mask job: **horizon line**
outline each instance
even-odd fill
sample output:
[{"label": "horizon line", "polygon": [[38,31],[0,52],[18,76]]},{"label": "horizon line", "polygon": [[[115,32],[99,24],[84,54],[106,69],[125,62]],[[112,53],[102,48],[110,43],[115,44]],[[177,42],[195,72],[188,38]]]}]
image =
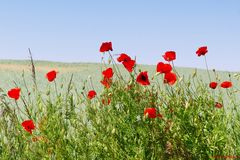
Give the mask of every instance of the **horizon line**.
[{"label": "horizon line", "polygon": [[[62,61],[46,60],[38,59],[34,59],[33,61],[38,62],[42,62],[55,63],[70,64],[84,64],[88,63],[93,64],[101,64],[101,62],[95,62],[91,61],[93,62],[77,61],[70,61],[72,62],[66,61]],[[194,67],[188,66],[176,66],[176,68],[194,69],[201,70],[208,70],[205,68]],[[0,59],[0,62],[7,61],[31,61],[30,59]],[[240,71],[232,70],[220,70],[216,69],[212,68],[214,69],[209,69],[209,71],[216,70],[222,72],[240,72]],[[143,64],[137,63],[137,65],[150,66],[155,66],[158,64]],[[120,64],[121,63],[117,64],[120,65]]]}]

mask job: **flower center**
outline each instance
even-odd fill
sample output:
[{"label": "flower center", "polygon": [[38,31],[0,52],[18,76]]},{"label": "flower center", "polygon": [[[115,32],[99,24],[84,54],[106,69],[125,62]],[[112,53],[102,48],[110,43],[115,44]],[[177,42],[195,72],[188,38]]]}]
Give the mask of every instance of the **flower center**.
[{"label": "flower center", "polygon": [[143,75],[142,74],[141,78],[144,82],[145,81],[148,79]]}]

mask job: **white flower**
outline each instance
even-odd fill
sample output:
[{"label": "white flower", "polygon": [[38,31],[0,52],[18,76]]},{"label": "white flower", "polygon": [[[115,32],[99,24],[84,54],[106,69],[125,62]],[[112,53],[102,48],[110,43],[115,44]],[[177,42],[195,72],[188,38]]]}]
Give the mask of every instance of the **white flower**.
[{"label": "white flower", "polygon": [[117,103],[115,107],[119,110],[123,108],[123,104],[118,103],[118,105]]},{"label": "white flower", "polygon": [[139,115],[136,117],[137,121],[141,121],[141,116]]}]

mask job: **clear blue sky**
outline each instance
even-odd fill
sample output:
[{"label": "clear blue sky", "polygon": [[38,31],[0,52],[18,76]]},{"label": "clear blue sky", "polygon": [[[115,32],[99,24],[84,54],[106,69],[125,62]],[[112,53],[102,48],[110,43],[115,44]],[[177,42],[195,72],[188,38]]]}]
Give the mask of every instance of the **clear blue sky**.
[{"label": "clear blue sky", "polygon": [[15,0],[11,1],[0,1],[0,59],[28,59],[27,47],[31,47],[33,53],[34,59],[43,60],[73,62],[100,62],[100,56],[99,49],[101,42],[108,41],[112,41],[115,55],[124,52],[132,56],[137,56],[137,63],[144,64],[154,64],[163,60],[161,56],[166,50],[174,50],[177,54],[176,66],[195,67],[204,68],[204,59],[196,56],[195,52],[197,48],[203,45],[207,45],[209,49],[207,57],[210,68],[214,68],[221,70],[240,71],[240,0],[148,0],[123,0],[119,1],[107,0],[41,0],[37,1],[23,0]]}]

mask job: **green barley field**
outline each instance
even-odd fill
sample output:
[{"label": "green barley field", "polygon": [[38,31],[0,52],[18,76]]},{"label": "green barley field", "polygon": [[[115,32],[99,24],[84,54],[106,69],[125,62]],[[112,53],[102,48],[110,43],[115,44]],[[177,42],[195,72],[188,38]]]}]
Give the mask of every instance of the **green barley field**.
[{"label": "green barley field", "polygon": [[[101,79],[101,72],[105,66],[100,63],[65,63],[57,62],[39,61],[35,61],[35,65],[37,73],[36,73],[38,84],[43,87],[49,84],[48,83],[45,77],[45,75],[49,70],[56,69],[59,73],[58,85],[60,85],[68,82],[72,74],[74,74],[73,78],[75,83],[78,87],[82,87],[85,80],[88,80],[91,75],[95,88],[99,90],[103,88],[99,82]],[[15,80],[20,86],[24,85],[22,79],[24,74],[26,81],[32,83],[31,70],[31,62],[26,60],[0,60],[0,75],[1,73],[0,86],[2,88],[8,89],[13,86]],[[192,68],[177,67],[177,72],[186,79],[191,79],[192,74],[197,73],[200,80],[201,80],[207,84],[209,80],[206,70],[202,69]],[[235,83],[234,83],[236,88],[239,88],[239,83],[233,78],[234,74],[236,76],[237,72],[219,71],[215,70],[221,80],[227,79],[233,79]],[[143,71],[147,70],[152,77],[156,72],[156,65],[140,65],[136,67]],[[124,75],[128,77],[128,73],[124,69],[124,67],[119,64],[118,68],[119,67]],[[210,70],[211,77],[214,81],[215,74]],[[231,77],[228,76],[231,75]]]}]

